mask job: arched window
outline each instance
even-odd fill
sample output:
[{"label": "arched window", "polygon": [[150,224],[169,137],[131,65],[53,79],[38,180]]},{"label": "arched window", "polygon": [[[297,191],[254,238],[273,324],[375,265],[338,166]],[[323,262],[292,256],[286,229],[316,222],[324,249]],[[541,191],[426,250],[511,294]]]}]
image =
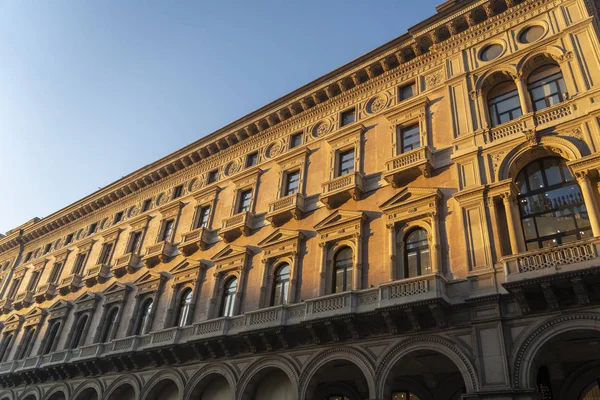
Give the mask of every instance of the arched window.
[{"label": "arched window", "polygon": [[84,333],[89,315],[85,314],[80,316],[76,323],[70,348],[73,349],[78,347],[83,344],[84,340]]},{"label": "arched window", "polygon": [[235,299],[237,291],[237,286],[238,280],[234,277],[226,281],[224,288],[223,297],[221,311],[221,317],[231,317],[234,313]]},{"label": "arched window", "polygon": [[101,337],[99,342],[104,343],[110,341],[112,338],[112,333],[116,328],[115,323],[116,325],[117,316],[119,311],[119,307],[113,306],[109,311],[106,318]]},{"label": "arched window", "polygon": [[43,349],[42,350],[42,355],[45,355],[49,353],[54,349],[55,345],[55,343],[58,339],[58,333],[60,326],[60,321],[54,321],[54,322],[50,327],[47,335],[45,344]]},{"label": "arched window", "polygon": [[7,333],[9,334],[5,334],[1,344],[0,351],[0,361],[6,361],[8,357],[8,353],[10,352],[9,347],[12,341],[13,337],[13,333]]},{"label": "arched window", "polygon": [[431,273],[430,252],[428,240],[426,231],[420,227],[409,232],[407,236],[406,236],[404,252],[404,262],[405,266],[404,277],[409,278],[430,274]]},{"label": "arched window", "polygon": [[566,100],[567,91],[562,73],[558,65],[552,64],[548,64],[539,67],[531,73],[528,79],[528,89],[531,96],[534,109],[536,111],[558,104]]},{"label": "arched window", "polygon": [[562,159],[557,157],[550,157],[533,161],[522,169],[517,176],[516,183],[518,191],[518,200],[521,218],[527,250],[529,250],[561,244],[585,238],[592,237],[590,222],[580,189],[569,170]]},{"label": "arched window", "polygon": [[180,299],[177,314],[176,322],[178,327],[182,327],[188,325],[189,321],[189,317],[192,300],[192,291],[190,288],[186,288],[182,293]]},{"label": "arched window", "polygon": [[286,263],[279,266],[275,272],[274,281],[272,300],[272,305],[276,306],[288,303],[288,296],[290,280],[290,265]]},{"label": "arched window", "polygon": [[337,252],[334,258],[333,285],[333,293],[341,293],[352,289],[353,279],[353,257],[352,250],[348,247],[344,247]]},{"label": "arched window", "polygon": [[141,335],[147,333],[149,329],[149,323],[150,315],[152,311],[153,303],[153,298],[148,298],[142,303],[141,312],[137,322],[137,325],[134,334],[137,335]]},{"label": "arched window", "polygon": [[22,340],[21,348],[20,349],[20,354],[16,358],[21,359],[29,356],[29,354],[33,345],[33,338],[36,330],[33,328],[27,330]]},{"label": "arched window", "polygon": [[499,83],[490,90],[487,97],[488,101],[488,108],[492,126],[496,126],[517,118],[522,116],[522,112],[520,102],[517,86],[513,81],[507,80]]}]

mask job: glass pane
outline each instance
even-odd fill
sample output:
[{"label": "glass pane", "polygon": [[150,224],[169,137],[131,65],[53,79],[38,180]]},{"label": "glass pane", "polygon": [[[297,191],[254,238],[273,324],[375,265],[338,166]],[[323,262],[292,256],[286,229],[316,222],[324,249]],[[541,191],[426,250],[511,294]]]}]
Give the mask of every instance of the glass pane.
[{"label": "glass pane", "polygon": [[354,172],[354,149],[347,151],[339,154],[339,176],[343,176]]},{"label": "glass pane", "polygon": [[536,233],[535,223],[533,218],[527,218],[522,220],[523,227],[526,240],[533,239],[537,237],[537,231]]},{"label": "glass pane", "polygon": [[336,270],[335,277],[335,293],[340,293],[345,291],[344,288],[344,274],[345,270],[343,269],[339,269],[341,270]]},{"label": "glass pane", "polygon": [[419,275],[418,270],[418,266],[417,253],[412,252],[414,253],[411,253],[407,254],[407,266],[408,274],[407,278],[415,277]]},{"label": "glass pane", "polygon": [[420,147],[420,130],[418,125],[416,125],[411,127],[403,129],[401,132],[401,152],[407,152],[415,149]]},{"label": "glass pane", "polygon": [[350,267],[346,269],[345,284],[344,290],[351,290],[353,286],[353,269],[350,265]]},{"label": "glass pane", "polygon": [[543,163],[543,167],[544,167],[548,185],[551,186],[562,183],[563,181],[560,164],[558,159],[552,158],[550,159],[546,159]]},{"label": "glass pane", "polygon": [[544,187],[544,184],[541,169],[540,171],[540,166],[538,162],[535,162],[528,165],[526,169],[528,176],[529,186],[532,191],[539,189]]},{"label": "glass pane", "polygon": [[421,250],[420,254],[421,270],[421,274],[423,275],[430,274],[432,273],[430,263],[430,253],[428,248]]},{"label": "glass pane", "polygon": [[293,194],[298,193],[299,187],[299,181],[300,175],[299,171],[295,171],[287,174],[287,179],[286,186],[285,195],[289,195]]}]

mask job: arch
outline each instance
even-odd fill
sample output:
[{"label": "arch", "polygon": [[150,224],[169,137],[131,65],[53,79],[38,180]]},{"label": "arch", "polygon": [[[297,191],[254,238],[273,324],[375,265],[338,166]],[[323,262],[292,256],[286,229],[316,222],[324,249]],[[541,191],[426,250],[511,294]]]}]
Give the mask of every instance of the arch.
[{"label": "arch", "polygon": [[61,399],[60,394],[62,394],[64,399],[70,398],[70,391],[67,385],[63,383],[59,383],[48,390],[44,397],[45,400],[56,400]]},{"label": "arch", "polygon": [[458,369],[463,379],[468,394],[474,393],[478,390],[479,386],[475,369],[471,360],[472,358],[462,351],[457,344],[445,338],[437,336],[423,336],[399,341],[389,347],[384,353],[386,355],[379,365],[375,374],[378,378],[377,387],[377,394],[380,398],[384,392],[386,382],[390,372],[397,362],[410,353],[415,351],[426,350],[437,352],[445,356],[453,362]]},{"label": "arch", "polygon": [[90,390],[95,391],[98,400],[102,399],[102,391],[103,393],[101,382],[95,379],[89,379],[80,385],[78,389],[74,391],[71,397],[74,400],[86,400],[86,397],[79,397],[84,394],[90,391]]},{"label": "arch", "polygon": [[496,182],[508,179],[514,178],[517,174],[524,166],[537,159],[550,156],[557,156],[569,161],[578,160],[589,153],[589,149],[582,150],[576,145],[570,141],[564,138],[554,136],[550,137],[543,137],[539,138],[539,145],[533,147],[528,143],[523,143],[515,147],[505,155],[496,171]]},{"label": "arch", "polygon": [[143,400],[153,400],[151,396],[155,390],[158,390],[165,385],[172,383],[177,387],[178,393],[178,398],[181,399],[184,393],[185,386],[184,379],[180,373],[172,369],[164,371],[159,371],[147,380],[152,383],[145,387],[140,398]]},{"label": "arch", "polygon": [[305,399],[308,387],[312,379],[318,370],[328,362],[338,360],[344,360],[353,363],[363,374],[367,382],[370,398],[376,398],[375,371],[373,364],[369,357],[362,352],[356,349],[348,347],[343,347],[339,348],[332,348],[319,353],[311,358],[307,363],[300,376],[299,383],[299,399]]},{"label": "arch", "polygon": [[476,80],[475,85],[475,90],[484,94],[499,81],[498,79],[503,77],[506,78],[510,78],[514,80],[518,79],[518,73],[517,68],[511,65],[499,65],[488,70]]},{"label": "arch", "polygon": [[536,57],[543,56],[553,60],[554,62],[559,64],[567,59],[568,55],[565,49],[557,46],[547,46],[543,48],[538,48],[524,55],[516,64],[516,70],[517,74],[527,77],[533,68],[540,65],[535,62]]},{"label": "arch", "polygon": [[[34,387],[27,388],[21,395],[19,398],[21,400],[39,400],[42,398],[40,389],[39,388],[34,386]],[[17,398],[14,395],[13,398]],[[6,400],[3,397],[2,400]]]},{"label": "arch", "polygon": [[600,314],[570,314],[549,319],[537,325],[521,336],[521,340],[516,343],[514,352],[511,357],[511,365],[513,365],[513,384],[516,389],[524,389],[535,388],[535,371],[533,371],[534,358],[543,345],[553,338],[561,334],[571,331],[579,331],[586,330],[600,332]]},{"label": "arch", "polygon": [[236,398],[245,400],[249,400],[251,390],[248,390],[249,386],[255,385],[260,382],[253,382],[255,379],[259,381],[263,378],[259,372],[269,369],[276,369],[284,372],[289,379],[294,393],[298,393],[298,387],[299,375],[297,370],[289,360],[282,356],[271,356],[267,357],[261,358],[252,363],[244,372],[240,378],[237,387]]},{"label": "arch", "polygon": [[133,390],[135,395],[135,399],[139,399],[141,391],[141,384],[139,380],[133,375],[125,375],[118,378],[106,389],[105,393],[104,398],[109,400],[117,400],[116,398],[112,399],[111,396],[118,393],[125,386],[130,386]]},{"label": "arch", "polygon": [[193,400],[197,399],[204,389],[211,381],[207,381],[211,377],[216,375],[224,378],[228,383],[233,397],[236,389],[236,376],[234,372],[230,367],[223,363],[216,363],[207,365],[200,369],[188,382],[184,397],[184,400]]}]

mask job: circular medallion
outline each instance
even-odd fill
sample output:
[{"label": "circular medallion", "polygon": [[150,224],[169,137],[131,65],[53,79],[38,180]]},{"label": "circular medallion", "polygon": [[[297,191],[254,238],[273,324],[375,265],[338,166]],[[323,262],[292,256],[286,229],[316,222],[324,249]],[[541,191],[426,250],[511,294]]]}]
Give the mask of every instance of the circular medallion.
[{"label": "circular medallion", "polygon": [[136,205],[135,205],[131,207],[128,213],[128,215],[130,218],[134,217],[138,215],[140,211],[140,208]]},{"label": "circular medallion", "polygon": [[388,98],[384,95],[380,95],[370,100],[367,104],[367,111],[372,114],[374,113],[378,113],[385,109],[387,106],[388,102]]},{"label": "circular medallion", "polygon": [[267,158],[270,158],[275,157],[284,152],[285,146],[284,142],[282,140],[278,140],[267,147],[266,154]]},{"label": "circular medallion", "polygon": [[157,206],[160,206],[166,204],[168,200],[168,196],[167,193],[161,193],[157,198],[156,202]]},{"label": "circular medallion", "polygon": [[203,175],[199,177],[192,179],[192,180],[188,186],[188,191],[190,192],[194,192],[202,188],[204,184],[205,178]]},{"label": "circular medallion", "polygon": [[226,175],[229,176],[233,175],[240,171],[241,167],[241,162],[240,164],[239,160],[235,160],[231,162],[226,166],[225,171]]},{"label": "circular medallion", "polygon": [[313,129],[313,135],[318,138],[323,136],[327,134],[331,131],[332,127],[332,125],[330,121],[322,121],[315,125]]}]

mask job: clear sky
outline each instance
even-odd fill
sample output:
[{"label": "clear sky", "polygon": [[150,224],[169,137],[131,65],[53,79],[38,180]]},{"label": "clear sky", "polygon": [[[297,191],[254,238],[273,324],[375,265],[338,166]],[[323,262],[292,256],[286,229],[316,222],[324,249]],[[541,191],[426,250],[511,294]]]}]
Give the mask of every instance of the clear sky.
[{"label": "clear sky", "polygon": [[435,13],[435,8],[442,0],[389,0],[367,1],[348,0],[158,1],[110,0],[0,0],[0,232],[5,232],[35,217],[47,216],[129,173],[202,137],[404,33],[412,26]]}]

